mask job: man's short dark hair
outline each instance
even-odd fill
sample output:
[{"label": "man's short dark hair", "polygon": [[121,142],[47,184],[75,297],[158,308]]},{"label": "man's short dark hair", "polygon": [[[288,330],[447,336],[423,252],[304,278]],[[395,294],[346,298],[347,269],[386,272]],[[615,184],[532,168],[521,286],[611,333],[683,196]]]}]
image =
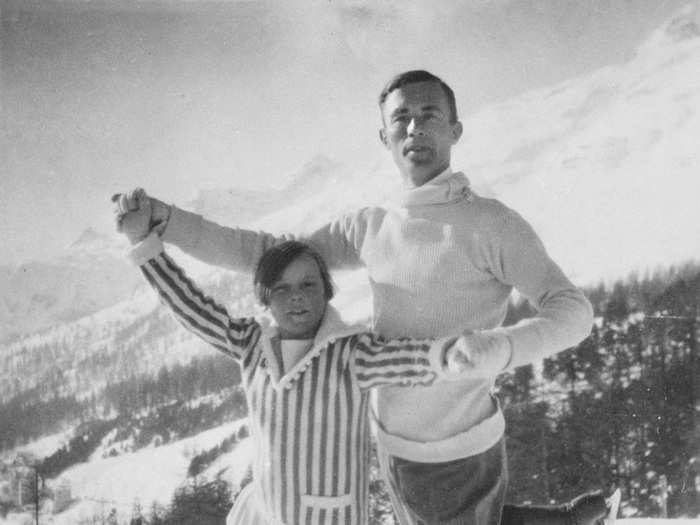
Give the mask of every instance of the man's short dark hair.
[{"label": "man's short dark hair", "polygon": [[450,112],[449,118],[452,125],[458,121],[458,116],[455,96],[453,90],[440,78],[425,70],[413,70],[398,74],[394,77],[386,84],[379,97],[379,101],[380,111],[383,107],[386,99],[391,92],[406,85],[421,82],[435,82],[439,84],[445,94]]},{"label": "man's short dark hair", "polygon": [[333,285],[327,265],[319,253],[309,245],[298,241],[285,241],[266,250],[258,261],[253,281],[256,296],[262,305],[268,306],[272,287],[279,280],[286,269],[294,260],[303,255],[307,255],[313,258],[318,266],[323,285],[326,300],[330,300],[334,295]]}]

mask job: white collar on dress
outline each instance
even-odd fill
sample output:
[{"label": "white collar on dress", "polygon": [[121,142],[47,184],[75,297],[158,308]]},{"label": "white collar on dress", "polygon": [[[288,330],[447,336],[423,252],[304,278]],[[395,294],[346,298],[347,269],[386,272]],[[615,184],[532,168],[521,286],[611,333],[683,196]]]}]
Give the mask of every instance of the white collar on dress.
[{"label": "white collar on dress", "polygon": [[278,326],[265,318],[261,323],[262,332],[261,339],[263,356],[267,362],[273,386],[278,390],[290,386],[309,365],[311,361],[337,339],[343,337],[367,331],[367,326],[359,324],[347,324],[341,317],[339,313],[330,303],[327,308],[311,347],[307,353],[287,372],[283,373],[284,369],[279,352],[280,346],[280,339]]}]

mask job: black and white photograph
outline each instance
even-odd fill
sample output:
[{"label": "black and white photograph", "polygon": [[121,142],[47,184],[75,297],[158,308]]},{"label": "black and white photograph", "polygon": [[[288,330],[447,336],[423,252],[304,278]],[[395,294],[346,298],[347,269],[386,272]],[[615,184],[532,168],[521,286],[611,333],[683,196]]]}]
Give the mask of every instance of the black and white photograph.
[{"label": "black and white photograph", "polygon": [[700,525],[700,0],[0,0],[0,525]]}]

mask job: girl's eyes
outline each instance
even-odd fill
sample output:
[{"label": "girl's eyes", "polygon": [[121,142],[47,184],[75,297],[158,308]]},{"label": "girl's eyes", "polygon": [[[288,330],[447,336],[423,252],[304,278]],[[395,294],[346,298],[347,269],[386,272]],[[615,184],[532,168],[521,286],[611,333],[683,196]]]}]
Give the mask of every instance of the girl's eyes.
[{"label": "girl's eyes", "polygon": [[[282,294],[290,292],[292,288],[288,285],[277,285],[272,287],[271,293],[276,294]],[[301,283],[300,287],[303,289],[311,289],[315,288],[320,284],[315,281],[306,281]]]}]

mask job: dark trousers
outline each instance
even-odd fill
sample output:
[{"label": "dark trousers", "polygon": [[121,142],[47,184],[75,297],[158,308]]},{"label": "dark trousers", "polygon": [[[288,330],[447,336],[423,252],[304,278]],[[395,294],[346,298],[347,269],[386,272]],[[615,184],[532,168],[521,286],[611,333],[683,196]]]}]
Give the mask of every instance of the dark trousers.
[{"label": "dark trousers", "polygon": [[[497,445],[479,455],[441,463],[419,463],[392,456],[382,455],[380,450],[380,462],[388,483],[394,509],[401,525],[583,525],[595,522],[606,513],[605,500],[601,494],[585,494],[566,504],[554,506],[520,506],[504,504],[508,476],[504,443],[502,439]],[[577,507],[573,502],[585,503]]]},{"label": "dark trousers", "polygon": [[507,469],[504,443],[502,439],[488,451],[471,457],[440,463],[419,463],[392,456],[385,456],[386,476],[395,511],[401,525],[499,525],[507,486]]}]

